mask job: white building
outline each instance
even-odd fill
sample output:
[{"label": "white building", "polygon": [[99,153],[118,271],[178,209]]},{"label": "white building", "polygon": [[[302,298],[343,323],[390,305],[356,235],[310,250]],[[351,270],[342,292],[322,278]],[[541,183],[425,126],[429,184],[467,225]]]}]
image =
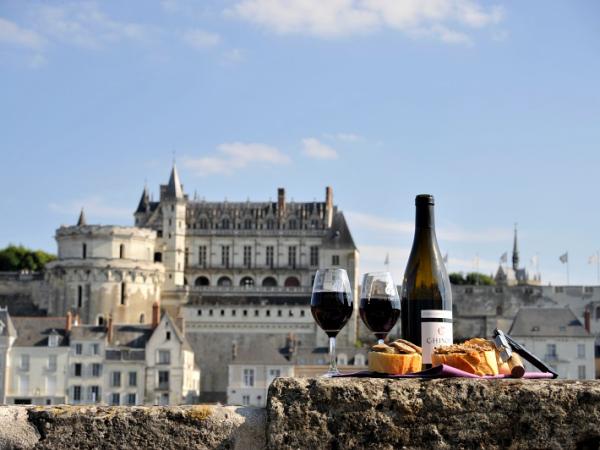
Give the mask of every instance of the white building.
[{"label": "white building", "polygon": [[10,317],[4,310],[0,312],[0,320],[7,325],[8,334],[0,332],[0,343],[7,341],[12,345],[0,346],[0,360],[6,360],[0,379],[6,388],[4,397],[1,401],[10,404],[100,404],[123,405],[160,404],[181,404],[195,402],[199,395],[200,372],[194,362],[194,355],[183,335],[167,313],[159,321],[159,309],[156,303],[152,315],[153,324],[113,324],[110,316],[105,326],[95,325],[78,325],[77,320],[69,314],[65,317]]},{"label": "white building", "polygon": [[5,400],[6,404],[30,404],[45,405],[66,403],[67,397],[66,389],[68,374],[67,370],[69,357],[68,337],[65,332],[65,317],[13,317],[12,321],[16,335],[13,344],[7,349],[6,356],[0,358],[6,358],[7,363],[5,367],[6,391]]},{"label": "white building", "polygon": [[232,347],[232,361],[229,365],[227,395],[227,403],[237,405],[249,405],[262,407],[266,406],[268,388],[273,380],[278,377],[289,377],[294,375],[294,368],[291,362],[287,360],[281,352],[272,345],[255,343],[259,345],[245,345],[239,348],[236,343]]},{"label": "white building", "polygon": [[[517,314],[509,333],[514,339],[554,369],[558,373],[560,378],[573,379],[595,379],[595,337],[587,331],[570,308],[522,308]],[[527,370],[535,370],[530,365]]]}]

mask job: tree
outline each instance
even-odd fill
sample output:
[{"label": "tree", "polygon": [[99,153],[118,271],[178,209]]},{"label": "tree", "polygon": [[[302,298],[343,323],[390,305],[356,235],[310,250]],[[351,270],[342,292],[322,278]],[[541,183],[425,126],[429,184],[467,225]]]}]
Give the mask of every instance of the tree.
[{"label": "tree", "polygon": [[21,271],[25,270],[35,272],[42,271],[47,263],[56,259],[55,255],[47,253],[41,250],[31,250],[21,245],[17,246],[11,244],[0,251],[0,271]]},{"label": "tree", "polygon": [[450,273],[449,276],[451,284],[460,285],[495,285],[495,280],[491,276],[476,272],[472,272],[465,274],[461,272]]}]

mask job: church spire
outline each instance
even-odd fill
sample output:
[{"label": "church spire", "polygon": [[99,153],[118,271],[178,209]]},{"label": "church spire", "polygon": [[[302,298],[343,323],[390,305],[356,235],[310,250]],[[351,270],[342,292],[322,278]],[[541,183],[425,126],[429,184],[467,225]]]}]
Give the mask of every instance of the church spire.
[{"label": "church spire", "polygon": [[149,205],[149,196],[147,186],[144,186],[144,189],[137,208],[136,213],[143,213],[147,212]]},{"label": "church spire", "polygon": [[519,263],[519,255],[517,237],[517,225],[515,222],[514,229],[514,240],[513,247],[512,262],[513,268],[515,271],[518,269]]},{"label": "church spire", "polygon": [[176,167],[174,162],[173,165],[169,180],[167,187],[166,194],[170,197],[178,199],[183,198],[183,192],[182,187]]},{"label": "church spire", "polygon": [[78,219],[77,226],[81,227],[87,225],[86,219],[83,207],[82,208]]}]

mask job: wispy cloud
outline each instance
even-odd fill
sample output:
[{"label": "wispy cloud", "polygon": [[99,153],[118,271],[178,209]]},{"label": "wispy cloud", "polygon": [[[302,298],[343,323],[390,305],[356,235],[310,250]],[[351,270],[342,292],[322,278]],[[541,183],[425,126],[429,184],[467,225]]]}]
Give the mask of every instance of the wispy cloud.
[{"label": "wispy cloud", "polygon": [[133,216],[133,211],[129,208],[120,207],[109,203],[101,196],[91,196],[61,203],[59,202],[53,202],[48,205],[50,211],[61,214],[72,216],[74,224],[76,222],[79,212],[83,208],[88,219],[100,219],[104,220],[115,219],[131,219]]},{"label": "wispy cloud", "polygon": [[194,29],[190,29],[182,33],[182,38],[184,42],[194,48],[202,50],[213,47],[217,46],[221,42],[221,38],[219,34],[214,33],[206,31],[201,29],[196,28]]},{"label": "wispy cloud", "polygon": [[291,162],[290,157],[274,147],[259,143],[252,143],[234,142],[232,143],[225,143],[218,146],[216,155],[197,158],[184,158],[183,162],[184,166],[193,171],[199,175],[204,175],[223,174],[230,175],[243,168],[253,165],[271,166],[276,165],[285,165]]},{"label": "wispy cloud", "polygon": [[337,133],[329,133],[323,134],[326,138],[343,142],[355,142],[359,141],[364,140],[363,136],[355,133],[341,132]]},{"label": "wispy cloud", "polygon": [[280,34],[306,34],[321,37],[335,37],[361,33],[366,33],[385,28],[402,32],[411,37],[431,37],[448,44],[464,44],[470,42],[470,38],[462,29],[478,29],[498,23],[503,19],[503,10],[500,6],[483,7],[478,0],[344,0],[322,2],[321,0],[241,0],[225,11],[226,15],[236,17],[253,23]]},{"label": "wispy cloud", "polygon": [[87,48],[98,49],[110,44],[116,44],[126,41],[144,41],[150,37],[152,27],[134,22],[120,21],[109,16],[102,11],[95,2],[73,2],[75,3],[47,4],[41,5],[34,10],[34,21],[39,32],[51,39],[67,44]]},{"label": "wispy cloud", "polygon": [[0,17],[0,43],[23,47],[34,50],[41,50],[44,46],[46,42],[45,38],[40,34],[35,31],[21,27],[15,23]]},{"label": "wispy cloud", "polygon": [[[445,226],[436,228],[438,238],[452,242],[467,242],[474,243],[511,241],[512,235],[510,229],[494,228],[483,230],[467,230],[454,226]],[[347,211],[346,215],[352,227],[360,228],[368,230],[386,233],[405,234],[410,234],[414,233],[414,222],[399,221],[380,216],[353,211]]]},{"label": "wispy cloud", "polygon": [[303,152],[306,156],[311,158],[318,159],[338,159],[338,154],[336,150],[314,138],[306,138],[302,140]]}]

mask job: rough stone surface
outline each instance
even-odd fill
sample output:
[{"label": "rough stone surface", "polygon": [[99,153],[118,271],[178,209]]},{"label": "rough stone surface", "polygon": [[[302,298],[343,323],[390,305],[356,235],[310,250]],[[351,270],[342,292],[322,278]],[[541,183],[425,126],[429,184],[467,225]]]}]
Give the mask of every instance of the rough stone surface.
[{"label": "rough stone surface", "polygon": [[383,449],[408,448],[446,449],[465,448],[495,449],[500,448],[525,449],[600,448],[600,381],[440,379],[436,380],[336,379],[303,379],[283,378],[277,380],[270,386],[267,410],[267,447],[271,449],[303,448],[318,449],[372,448]]},{"label": "rough stone surface", "polygon": [[265,445],[265,412],[263,408],[198,405],[177,407],[91,407],[60,406],[50,407],[0,407],[0,431],[0,448],[71,449],[135,449],[150,448],[173,449],[262,449]]}]

